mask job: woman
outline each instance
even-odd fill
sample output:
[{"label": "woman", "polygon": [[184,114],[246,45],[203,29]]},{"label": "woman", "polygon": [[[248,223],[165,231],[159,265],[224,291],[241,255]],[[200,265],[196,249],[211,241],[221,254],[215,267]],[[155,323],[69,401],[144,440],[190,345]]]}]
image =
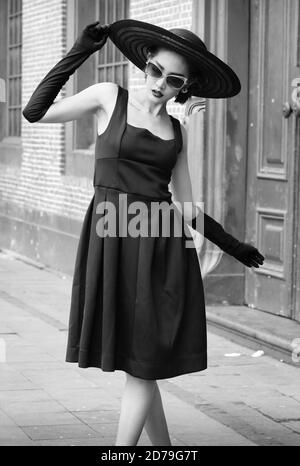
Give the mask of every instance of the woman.
[{"label": "woman", "polygon": [[[150,24],[133,20],[123,20],[102,27],[98,21],[86,27],[69,52],[46,76],[36,89],[23,112],[28,121],[45,123],[75,120],[92,111],[98,118],[98,132],[95,149],[94,195],[85,215],[77,252],[73,282],[66,362],[78,362],[79,367],[98,367],[105,371],[123,370],[127,376],[115,445],[136,445],[144,425],[153,445],[171,445],[157,380],[206,369],[207,361],[205,307],[202,277],[195,248],[186,247],[187,223],[248,267],[258,267],[265,259],[254,246],[239,241],[226,232],[219,223],[204,213],[204,230],[198,220],[203,213],[194,207],[187,163],[187,135],[184,127],[166,111],[166,103],[173,98],[182,104],[192,95],[218,98],[235,96],[240,90],[240,82],[231,68],[208,51],[199,37],[185,29],[166,30]],[[145,71],[146,84],[138,91],[130,92],[112,82],[94,84],[75,95],[52,103],[71,74],[94,52],[102,48],[108,36],[123,53],[137,66]],[[148,208],[141,218],[156,228],[157,235],[120,234],[123,219],[127,228],[132,226],[132,211],[119,202],[126,193],[130,208],[136,201]],[[166,236],[162,234],[161,214],[154,216],[151,209],[154,203],[165,201],[168,207],[172,206],[172,196],[168,189],[169,183],[181,211],[170,209],[171,228]],[[115,234],[105,235],[107,220],[103,215],[110,207],[114,207],[117,220]],[[175,236],[175,226],[181,227],[181,236]]]}]

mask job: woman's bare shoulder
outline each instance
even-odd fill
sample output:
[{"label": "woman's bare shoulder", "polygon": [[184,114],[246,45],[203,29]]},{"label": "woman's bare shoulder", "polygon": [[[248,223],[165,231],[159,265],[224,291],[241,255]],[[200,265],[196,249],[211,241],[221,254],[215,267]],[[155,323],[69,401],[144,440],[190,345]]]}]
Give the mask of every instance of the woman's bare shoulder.
[{"label": "woman's bare shoulder", "polygon": [[95,91],[97,95],[97,97],[99,101],[99,106],[103,108],[106,112],[109,112],[111,106],[115,99],[118,92],[118,84],[117,84],[113,82],[99,82],[95,87]]}]

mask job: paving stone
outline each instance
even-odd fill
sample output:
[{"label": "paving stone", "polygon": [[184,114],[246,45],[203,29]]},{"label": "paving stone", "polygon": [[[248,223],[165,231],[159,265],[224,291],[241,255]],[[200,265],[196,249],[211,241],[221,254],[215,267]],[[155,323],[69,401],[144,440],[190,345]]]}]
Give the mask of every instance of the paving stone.
[{"label": "paving stone", "polygon": [[[1,339],[2,338],[5,341],[6,345],[10,347],[10,349],[17,348],[22,348],[26,346],[32,346],[32,342],[28,341],[20,336],[18,333],[14,333],[12,334],[8,334],[2,335]],[[1,311],[2,313],[2,308]]]},{"label": "paving stone", "polygon": [[[178,438],[182,439],[187,445],[200,445],[211,444],[216,445],[226,443],[219,443],[231,439],[230,445],[254,445],[254,443],[227,427],[219,423],[213,419],[183,402],[177,401],[176,410],[171,408],[168,402],[164,406],[170,432]],[[186,422],[183,429],[182,420],[184,419],[188,420],[188,425]]]},{"label": "paving stone", "polygon": [[13,332],[12,328],[6,323],[1,322],[1,317],[0,319],[0,338],[5,338],[6,334],[9,334]]},{"label": "paving stone", "polygon": [[[300,419],[298,420],[286,422],[282,422],[283,426],[284,425],[295,432],[299,433],[300,435]],[[299,440],[297,444],[298,445],[300,445],[300,437],[299,435]]]},{"label": "paving stone", "polygon": [[92,420],[87,424],[97,432],[103,436],[112,434],[117,432],[118,424],[118,420],[114,420],[110,423],[101,423],[96,420]]},{"label": "paving stone", "polygon": [[255,446],[255,444],[251,443],[246,439],[241,438],[230,435],[225,436],[219,434],[207,436],[206,434],[196,434],[192,432],[188,433],[185,432],[180,435],[181,439],[185,441],[185,445],[190,446]]},{"label": "paving stone", "polygon": [[[16,370],[21,373],[23,372],[21,371],[32,370],[45,370],[45,363],[42,361],[27,361],[25,362],[10,362],[10,367]],[[51,370],[56,369],[65,369],[65,363],[61,361],[55,360],[50,360],[52,361],[47,361],[47,369]]]},{"label": "paving stone", "polygon": [[219,402],[214,399],[213,404],[199,407],[205,414],[212,415],[214,419],[223,424],[228,426],[234,430],[237,431],[249,440],[261,446],[284,445],[295,445],[300,441],[300,437],[289,430],[282,425],[279,426],[278,422],[266,416],[262,413],[248,406],[242,402],[230,402],[224,403],[224,400],[220,397]]},{"label": "paving stone", "polygon": [[[53,351],[57,349],[61,352],[61,357],[63,362],[66,349],[67,339],[67,334],[54,328],[51,335],[49,333],[44,336],[44,333],[28,333],[30,332],[24,333],[20,333],[20,336],[27,340],[44,349]],[[65,364],[67,368],[67,364],[65,363]]]},{"label": "paving stone", "polygon": [[57,425],[33,426],[23,427],[23,431],[28,435],[28,437],[34,440],[66,439],[81,438],[97,437],[98,435],[94,430],[84,424],[80,423],[80,424]]},{"label": "paving stone", "polygon": [[69,370],[63,369],[56,370],[58,369],[51,370],[51,369],[46,368],[43,370],[25,370],[21,373],[28,379],[35,383],[41,387],[46,388],[55,387],[59,386],[61,388],[75,388],[73,387],[82,388],[88,388],[93,387],[93,383],[85,379],[79,375]]},{"label": "paving stone", "polygon": [[99,437],[91,438],[87,438],[83,437],[83,438],[58,439],[44,440],[34,440],[34,444],[38,446],[96,446],[113,445],[113,439],[109,440],[107,438]]},{"label": "paving stone", "polygon": [[300,396],[299,383],[298,385],[294,383],[292,384],[288,384],[277,388],[277,391],[283,394],[284,395],[289,396],[300,402]]},{"label": "paving stone", "polygon": [[16,427],[16,423],[4,412],[0,408],[0,427],[10,426],[12,427]]},{"label": "paving stone", "polygon": [[44,401],[37,401],[24,403],[23,401],[12,402],[8,402],[3,406],[3,410],[10,416],[15,416],[31,414],[52,413],[67,412],[65,408],[61,404],[54,400],[48,400]]},{"label": "paving stone", "polygon": [[44,390],[40,389],[27,389],[23,390],[16,389],[14,390],[9,390],[5,391],[5,390],[0,391],[0,407],[6,407],[7,403],[16,402],[21,402],[25,405],[29,402],[35,401],[52,400],[52,398]]},{"label": "paving stone", "polygon": [[297,401],[283,395],[281,396],[279,395],[275,397],[267,396],[262,399],[258,397],[250,399],[248,396],[245,400],[246,403],[271,418],[275,420],[281,421],[286,419],[291,420],[300,420],[300,403]]},{"label": "paving stone", "polygon": [[115,421],[118,422],[120,415],[120,413],[116,410],[103,410],[99,411],[73,411],[72,414],[85,423],[89,425],[92,423],[110,424]]},{"label": "paving stone", "polygon": [[46,335],[52,333],[56,332],[55,331],[52,326],[36,318],[26,317],[17,321],[13,321],[15,322],[11,325],[12,329],[20,335],[24,337],[25,337],[30,334],[31,336],[35,331],[39,337],[41,332],[45,333]]},{"label": "paving stone", "polygon": [[0,387],[0,393],[2,392],[1,391],[14,390],[18,387],[19,390],[32,389],[38,388],[38,386],[25,378],[26,377],[14,376],[16,377],[12,377],[7,380],[1,381]]},{"label": "paving stone", "polygon": [[53,387],[47,387],[47,392],[61,404],[65,407],[70,411],[100,411],[107,410],[116,409],[117,405],[116,400],[112,399],[109,393],[107,393],[99,388],[87,388],[85,389],[81,388],[75,389],[74,387],[70,389],[61,388]]},{"label": "paving stone", "polygon": [[33,441],[29,439],[25,440],[17,439],[19,440],[13,439],[9,439],[1,440],[0,438],[0,446],[33,446],[35,445]]},{"label": "paving stone", "polygon": [[9,365],[12,362],[17,362],[36,361],[40,362],[41,361],[47,362],[48,361],[55,361],[55,358],[51,355],[47,353],[41,351],[40,349],[33,346],[24,345],[12,348],[8,346],[6,353],[6,361]]},{"label": "paving stone", "polygon": [[11,441],[15,441],[19,442],[19,440],[28,440],[28,436],[24,431],[24,430],[17,426],[0,426],[0,444],[2,444],[2,442],[7,440]]},{"label": "paving stone", "polygon": [[68,425],[66,424],[75,425],[81,425],[80,420],[68,412],[40,412],[42,413],[34,412],[30,413],[13,413],[9,415],[15,420],[17,425],[21,427],[26,426],[40,426],[63,425]]}]

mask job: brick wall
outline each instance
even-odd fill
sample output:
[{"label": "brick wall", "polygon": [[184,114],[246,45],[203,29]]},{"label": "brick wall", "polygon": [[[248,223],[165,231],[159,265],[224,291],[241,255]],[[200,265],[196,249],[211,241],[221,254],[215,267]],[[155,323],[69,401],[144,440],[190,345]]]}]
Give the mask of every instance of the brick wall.
[{"label": "brick wall", "polygon": [[[22,163],[17,191],[14,196],[14,201],[21,202],[26,200],[26,204],[38,209],[54,212],[58,212],[64,208],[64,198],[61,184],[60,175],[64,157],[64,126],[60,124],[30,124],[26,119],[22,117],[22,136],[23,152]],[[33,91],[52,66],[62,58],[65,50],[65,32],[66,0],[54,0],[50,2],[46,0],[23,0],[23,29],[22,82],[22,108],[26,105]],[[65,92],[61,91],[58,97],[63,97]]]},{"label": "brick wall", "polygon": [[[65,124],[28,123],[23,117],[22,123],[23,158],[18,190],[15,200],[22,201],[26,196],[26,203],[30,203],[31,207],[53,213],[68,216],[81,217],[87,202],[91,195],[91,189],[87,192],[87,180],[70,177],[62,176],[65,157],[64,153],[65,149]],[[66,6],[67,0],[37,0],[33,1],[24,0],[23,12],[23,106],[25,106],[33,91],[44,76],[66,53]],[[64,86],[56,98],[62,98],[66,94]]]}]

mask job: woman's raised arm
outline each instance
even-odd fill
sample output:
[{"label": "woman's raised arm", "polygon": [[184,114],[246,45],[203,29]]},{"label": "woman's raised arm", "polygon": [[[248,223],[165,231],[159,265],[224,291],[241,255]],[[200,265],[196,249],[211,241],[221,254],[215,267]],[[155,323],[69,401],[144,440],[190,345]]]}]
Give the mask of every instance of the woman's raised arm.
[{"label": "woman's raised arm", "polygon": [[[62,87],[79,66],[94,52],[101,49],[106,42],[109,30],[109,25],[105,25],[101,26],[98,21],[85,27],[71,49],[47,74],[34,91],[29,101],[22,112],[23,116],[31,123],[39,121],[44,117]],[[85,111],[87,110],[82,101],[85,96],[88,100],[92,98],[93,90],[84,90],[82,94],[65,99],[55,105],[55,112],[61,111],[56,114],[56,120],[54,115],[50,116],[47,122],[50,122],[50,117],[52,122],[57,122],[66,121],[63,109],[70,115],[70,108],[72,101],[77,104],[76,116],[80,114],[80,109],[83,105]],[[96,102],[88,101],[89,108],[95,106]],[[46,118],[42,121],[46,122]]]},{"label": "woman's raised arm", "polygon": [[105,108],[106,97],[110,92],[111,87],[116,85],[115,83],[107,82],[97,83],[90,86],[76,94],[69,97],[64,98],[53,103],[43,117],[36,122],[41,123],[57,123],[80,119],[84,115],[91,112],[95,112],[100,108]]}]

